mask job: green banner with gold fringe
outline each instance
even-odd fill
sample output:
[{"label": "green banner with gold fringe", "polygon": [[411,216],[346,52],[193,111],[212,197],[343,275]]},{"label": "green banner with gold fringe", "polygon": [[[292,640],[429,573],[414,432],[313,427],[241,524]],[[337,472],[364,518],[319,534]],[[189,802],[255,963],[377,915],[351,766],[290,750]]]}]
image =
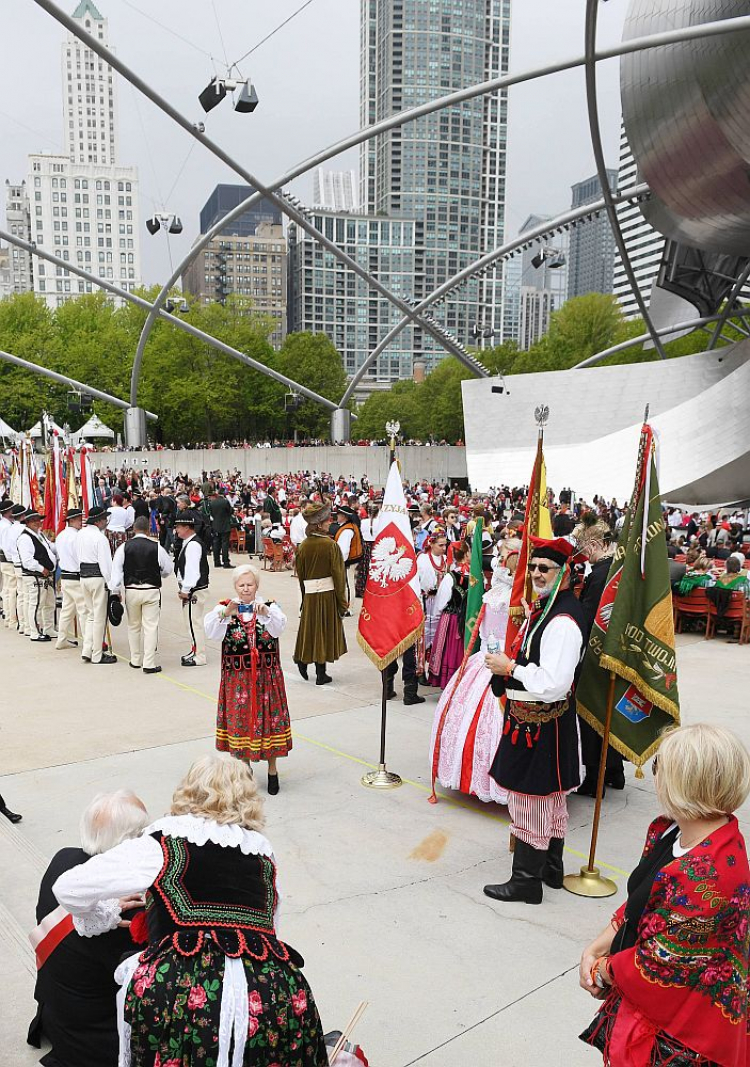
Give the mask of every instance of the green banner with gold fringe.
[{"label": "green banner with gold fringe", "polygon": [[466,615],[464,639],[465,650],[469,646],[476,621],[483,605],[484,585],[484,577],[482,565],[482,544],[483,522],[482,517],[478,517],[476,521],[473,536],[468,590],[466,600]]},{"label": "green banner with gold fringe", "polygon": [[593,626],[576,693],[578,713],[599,733],[603,735],[610,671],[616,676],[610,744],[638,768],[637,776],[642,776],[641,766],[657,751],[664,728],[680,723],[672,602],[664,521],[661,507],[652,428],[645,423],[641,435],[636,485]]}]

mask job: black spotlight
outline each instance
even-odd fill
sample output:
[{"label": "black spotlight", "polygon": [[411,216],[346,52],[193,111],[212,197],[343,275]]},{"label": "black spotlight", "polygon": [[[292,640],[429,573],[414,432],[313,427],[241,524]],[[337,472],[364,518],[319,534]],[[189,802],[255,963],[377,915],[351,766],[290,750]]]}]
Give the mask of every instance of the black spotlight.
[{"label": "black spotlight", "polygon": [[238,99],[235,105],[235,111],[243,113],[253,112],[257,108],[259,101],[257,93],[254,86],[249,79],[243,85]]},{"label": "black spotlight", "polygon": [[156,234],[159,230],[161,225],[158,216],[154,216],[146,219],[146,225],[148,232],[152,235]]},{"label": "black spotlight", "polygon": [[532,258],[531,262],[532,266],[536,269],[540,268],[544,262],[545,258],[544,252],[542,250]]},{"label": "black spotlight", "polygon": [[198,98],[201,105],[205,112],[208,112],[218,105],[227,95],[227,91],[223,83],[218,78],[214,77],[206,88],[200,93]]},{"label": "black spotlight", "polygon": [[168,228],[168,232],[171,234],[180,234],[183,230],[183,226],[179,217],[175,216],[172,219]]}]

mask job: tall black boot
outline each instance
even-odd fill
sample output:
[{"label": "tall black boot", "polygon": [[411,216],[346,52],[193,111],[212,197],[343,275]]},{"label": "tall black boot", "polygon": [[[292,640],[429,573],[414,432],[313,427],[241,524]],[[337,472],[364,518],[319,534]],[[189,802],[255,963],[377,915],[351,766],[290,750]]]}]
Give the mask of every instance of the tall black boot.
[{"label": "tall black boot", "polygon": [[17,823],[22,820],[22,816],[19,814],[9,809],[5,803],[4,798],[0,794],[0,813],[8,819],[12,823]]},{"label": "tall black boot", "polygon": [[[583,781],[576,791],[576,795],[589,797],[593,799],[596,795],[598,778],[598,766],[595,768],[586,768],[585,776]],[[606,785],[603,789],[602,796],[606,795]]]},{"label": "tall black boot", "polygon": [[516,837],[514,851],[511,877],[506,883],[484,886],[484,894],[494,899],[505,902],[524,902],[530,904],[540,904],[543,898],[542,873],[547,857],[547,850],[538,850]]},{"label": "tall black boot", "polygon": [[417,705],[425,702],[425,698],[418,694],[418,688],[416,679],[405,683],[404,684],[404,696],[403,701],[404,705]]},{"label": "tall black boot", "polygon": [[546,861],[543,869],[542,878],[545,884],[552,889],[563,889],[564,868],[563,859],[564,839],[552,837],[549,842]]},{"label": "tall black boot", "polygon": [[394,680],[394,676],[389,676],[386,681],[386,700],[394,699],[397,695]]},{"label": "tall black boot", "polygon": [[332,682],[332,678],[326,673],[326,663],[316,663],[316,685],[323,685]]}]

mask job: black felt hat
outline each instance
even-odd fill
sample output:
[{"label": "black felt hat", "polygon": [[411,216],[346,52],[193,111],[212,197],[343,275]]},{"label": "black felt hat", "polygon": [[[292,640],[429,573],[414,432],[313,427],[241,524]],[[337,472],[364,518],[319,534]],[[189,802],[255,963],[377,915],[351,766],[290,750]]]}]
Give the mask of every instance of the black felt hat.
[{"label": "black felt hat", "polygon": [[4,514],[10,510],[15,506],[13,501],[8,498],[0,502],[0,514]]},{"label": "black felt hat", "polygon": [[122,620],[124,613],[124,608],[122,603],[118,597],[111,593],[108,602],[108,619],[113,626],[119,626]]},{"label": "black felt hat", "polygon": [[100,506],[95,506],[90,509],[86,522],[89,524],[93,524],[103,519],[107,519],[108,515],[108,509]]},{"label": "black felt hat", "polygon": [[20,521],[22,515],[25,515],[27,510],[23,504],[15,504],[12,508],[10,513],[12,518],[17,521]]},{"label": "black felt hat", "polygon": [[66,517],[66,523],[74,519],[81,518],[83,517],[83,510],[79,508],[72,508],[67,511]]}]

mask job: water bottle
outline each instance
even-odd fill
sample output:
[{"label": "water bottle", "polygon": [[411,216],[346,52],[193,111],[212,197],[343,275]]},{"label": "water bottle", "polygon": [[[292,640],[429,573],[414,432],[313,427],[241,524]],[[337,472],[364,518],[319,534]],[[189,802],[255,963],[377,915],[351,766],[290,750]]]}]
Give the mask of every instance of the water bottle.
[{"label": "water bottle", "polygon": [[499,640],[496,634],[492,633],[488,636],[487,645],[487,653],[493,655],[498,653],[500,648]]}]

